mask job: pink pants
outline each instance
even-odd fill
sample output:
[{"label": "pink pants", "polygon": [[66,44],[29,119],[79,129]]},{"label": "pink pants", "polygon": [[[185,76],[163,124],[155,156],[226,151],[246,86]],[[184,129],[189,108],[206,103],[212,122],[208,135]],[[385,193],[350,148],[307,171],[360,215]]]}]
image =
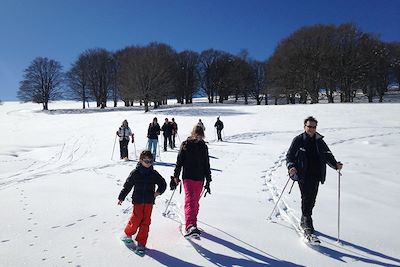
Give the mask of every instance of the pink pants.
[{"label": "pink pants", "polygon": [[201,197],[201,194],[203,186],[203,181],[197,181],[188,179],[184,179],[183,182],[185,193],[185,203],[184,207],[185,219],[186,231],[190,226],[194,225],[197,226],[197,217],[199,210],[199,201]]}]

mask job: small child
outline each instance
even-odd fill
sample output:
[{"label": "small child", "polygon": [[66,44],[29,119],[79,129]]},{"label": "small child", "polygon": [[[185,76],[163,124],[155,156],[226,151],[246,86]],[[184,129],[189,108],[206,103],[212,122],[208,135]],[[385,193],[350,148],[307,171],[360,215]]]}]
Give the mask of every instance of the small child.
[{"label": "small child", "polygon": [[[133,211],[124,231],[126,235],[120,239],[126,243],[133,243],[132,236],[138,231],[136,238],[137,244],[136,250],[140,253],[144,253],[145,248],[148,238],[149,228],[151,221],[151,214],[156,197],[162,194],[166,189],[166,184],[165,180],[157,171],[153,169],[153,154],[148,150],[144,150],[140,155],[139,162],[134,170],[129,175],[118,197],[118,205],[120,205],[133,187],[132,201],[133,205]],[[155,190],[155,185],[157,185],[157,190]]]}]

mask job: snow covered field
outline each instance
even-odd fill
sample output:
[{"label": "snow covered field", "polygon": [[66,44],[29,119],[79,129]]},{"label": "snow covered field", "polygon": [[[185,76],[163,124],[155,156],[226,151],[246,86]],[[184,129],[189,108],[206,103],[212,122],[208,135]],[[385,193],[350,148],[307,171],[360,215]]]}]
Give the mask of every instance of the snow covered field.
[{"label": "snow covered field", "polygon": [[[180,107],[171,106],[145,114],[141,109],[109,108],[104,111],[93,109],[82,111],[80,102],[65,102],[50,103],[51,112],[41,112],[41,105],[6,102],[0,105],[0,266],[245,266],[400,266],[400,185],[399,181],[400,135],[400,104],[327,104],[270,106],[210,105],[203,103]],[[161,216],[172,193],[169,189],[157,199],[154,207],[146,257],[141,258],[125,247],[119,239],[132,210],[131,202],[125,201],[122,206],[117,206],[117,197],[127,176],[137,162],[120,162],[118,142],[112,156],[115,133],[123,120],[127,119],[135,135],[137,154],[146,146],[147,126],[156,115],[161,123],[165,117],[174,117],[178,124],[180,141],[187,137],[193,125],[201,118],[206,127],[212,171],[211,194],[200,201],[199,227],[204,230],[201,240],[187,241],[179,232],[183,215],[183,195],[175,193],[168,218]],[[326,183],[320,187],[313,219],[322,244],[318,250],[312,249],[303,243],[294,229],[300,218],[300,197],[298,186],[294,186],[290,196],[287,188],[278,207],[280,213],[272,215],[272,221],[266,220],[286,182],[285,154],[294,136],[303,131],[303,118],[314,115],[319,122],[317,131],[321,133],[337,159],[344,163],[341,181],[341,244],[337,244],[337,172],[328,168]],[[176,150],[161,153],[161,160],[154,166],[168,181],[173,172],[177,154]],[[224,142],[216,142],[213,126],[218,115],[224,123]],[[129,143],[130,157],[135,160],[135,147]]]}]

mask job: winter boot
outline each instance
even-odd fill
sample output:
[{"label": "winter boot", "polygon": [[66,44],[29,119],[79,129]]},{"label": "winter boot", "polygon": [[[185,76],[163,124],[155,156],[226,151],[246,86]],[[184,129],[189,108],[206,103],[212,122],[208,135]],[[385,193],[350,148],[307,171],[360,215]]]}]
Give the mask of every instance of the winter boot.
[{"label": "winter boot", "polygon": [[312,234],[314,232],[313,221],[311,217],[312,216],[306,216],[302,215],[301,219],[300,226],[304,231],[306,233]]},{"label": "winter boot", "polygon": [[199,229],[194,225],[193,225],[189,227],[186,232],[185,236],[186,238],[200,236],[201,233]]}]

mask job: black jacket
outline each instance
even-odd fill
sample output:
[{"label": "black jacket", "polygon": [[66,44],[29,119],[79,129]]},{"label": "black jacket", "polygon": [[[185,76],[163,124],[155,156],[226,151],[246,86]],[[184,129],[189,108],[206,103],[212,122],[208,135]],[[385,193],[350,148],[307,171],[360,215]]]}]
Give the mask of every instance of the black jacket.
[{"label": "black jacket", "polygon": [[158,139],[158,135],[160,135],[160,127],[158,123],[152,124],[154,123],[150,123],[148,128],[148,132],[147,137],[150,139]]},{"label": "black jacket", "polygon": [[[307,178],[308,161],[306,148],[310,138],[304,131],[303,133],[299,135],[294,138],[288,151],[286,155],[286,164],[288,169],[295,167],[297,170],[297,174],[300,181]],[[325,182],[326,176],[326,164],[327,164],[334,169],[336,169],[337,162],[326,144],[323,139],[323,136],[316,132],[315,138],[317,153],[319,161],[319,166],[316,166],[316,168],[320,173],[318,178],[322,184]]]},{"label": "black jacket", "polygon": [[214,126],[215,128],[216,126],[217,130],[222,130],[224,127],[223,122],[221,120],[217,120]]},{"label": "black jacket", "polygon": [[161,130],[163,131],[163,136],[167,136],[167,137],[172,135],[172,126],[170,122],[166,123],[164,123],[162,127],[161,126]]},{"label": "black jacket", "polygon": [[211,182],[211,173],[209,159],[208,148],[203,140],[199,141],[195,139],[188,139],[182,143],[177,159],[176,166],[174,172],[174,177],[180,177],[181,168],[183,167],[183,172],[182,179],[188,179],[202,181],[206,180]]},{"label": "black jacket", "polygon": [[131,172],[126,181],[119,195],[118,200],[125,200],[125,198],[134,186],[132,197],[132,203],[137,204],[154,204],[155,199],[154,197],[155,189],[155,185],[157,185],[157,190],[161,195],[166,189],[166,183],[164,179],[153,167],[147,168],[143,167],[139,162],[137,167]]}]

